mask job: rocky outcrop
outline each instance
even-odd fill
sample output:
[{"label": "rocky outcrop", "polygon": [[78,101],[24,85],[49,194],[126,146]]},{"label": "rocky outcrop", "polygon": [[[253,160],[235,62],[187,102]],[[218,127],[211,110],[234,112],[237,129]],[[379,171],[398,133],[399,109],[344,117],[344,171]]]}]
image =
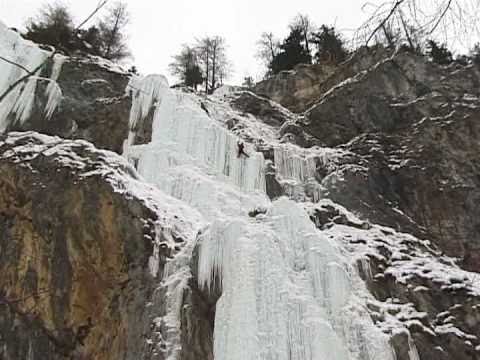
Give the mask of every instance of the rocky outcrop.
[{"label": "rocky outcrop", "polygon": [[[127,88],[130,76],[107,62],[103,63],[94,58],[66,58],[62,66],[57,82],[61,89],[63,95],[58,107],[50,119],[46,118],[44,109],[47,99],[45,92],[47,84],[39,82],[35,98],[35,103],[31,116],[24,122],[17,121],[13,118],[7,131],[36,131],[50,135],[55,135],[68,139],[82,139],[92,142],[96,147],[111,150],[118,153],[122,152],[123,143],[129,133],[129,117],[132,100],[128,95]],[[49,62],[44,70],[44,74],[50,74],[53,63]]]},{"label": "rocky outcrop", "polygon": [[[331,91],[307,116],[320,116],[317,120],[305,125],[309,132],[315,132],[318,139],[335,144],[352,140],[339,148],[356,155],[344,159],[338,167],[322,173],[322,194],[375,222],[386,225],[423,237],[428,237],[448,255],[461,258],[464,267],[479,272],[479,244],[480,234],[476,218],[480,215],[477,203],[479,183],[478,176],[480,169],[476,154],[480,151],[477,139],[479,110],[478,88],[474,86],[478,70],[471,66],[457,69],[438,68],[434,65],[422,62],[416,69],[424,69],[416,79],[432,92],[417,97],[416,88],[407,82],[388,95],[389,83],[402,84],[400,74],[387,60],[376,67],[371,72],[358,76],[351,82]],[[417,57],[404,54],[400,56],[403,64],[420,61]],[[358,96],[359,93],[375,92],[378,84],[378,94],[383,93],[381,97]],[[340,111],[340,107],[354,104],[351,112]],[[334,111],[337,115],[329,120],[329,111]],[[370,100],[370,105],[357,103]]]},{"label": "rocky outcrop", "polygon": [[293,121],[294,117],[291,113],[274,102],[254,94],[254,93],[246,91],[234,93],[233,99],[230,101],[233,107],[245,113],[251,114],[268,125],[275,127],[279,127],[288,121]]},{"label": "rocky outcrop", "polygon": [[306,110],[313,104],[326,92],[334,86],[349,78],[354,76],[360,72],[370,68],[381,60],[387,58],[390,51],[380,46],[371,48],[363,47],[358,50],[348,59],[340,64],[323,62],[318,64],[310,65],[302,64],[297,66],[294,70],[288,71],[284,71],[270,78],[264,80],[260,82],[254,87],[253,91],[259,95],[269,98],[296,113],[300,113]]},{"label": "rocky outcrop", "polygon": [[[398,359],[410,360],[417,355],[422,360],[445,359],[467,360],[480,358],[479,330],[480,312],[480,287],[479,214],[480,165],[478,158],[479,148],[480,70],[477,66],[453,64],[443,68],[425,58],[402,50],[379,58],[376,64],[351,72],[343,65],[321,85],[321,98],[292,123],[284,125],[292,133],[306,132],[322,145],[332,147],[329,155],[324,147],[304,150],[303,160],[293,159],[289,165],[301,178],[277,179],[283,193],[309,200],[320,199],[319,204],[307,205],[312,219],[327,237],[346,244],[369,290],[377,299],[367,304],[372,317],[379,327],[392,336],[392,343]],[[301,191],[291,191],[291,181],[298,186],[299,179],[304,182]],[[315,174],[306,181],[305,174],[312,168]]]},{"label": "rocky outcrop", "polygon": [[[467,115],[460,111],[452,113],[448,116],[436,118],[424,118],[407,131],[397,135],[372,135],[360,137],[350,144],[349,148],[367,158],[368,184],[364,183],[372,194],[382,194],[381,202],[412,220],[448,255],[460,258],[464,267],[476,271],[480,271],[480,233],[477,219],[480,213],[478,198],[480,164],[478,158],[479,145],[476,140],[479,134],[478,121],[480,114],[479,109],[471,109]],[[363,197],[364,202],[378,209],[373,196],[368,199]],[[354,184],[348,181],[343,190]],[[407,227],[399,226],[405,231]]]},{"label": "rocky outcrop", "polygon": [[265,96],[295,112],[301,112],[305,110],[311,102],[318,98],[321,93],[320,84],[323,82],[334,72],[335,66],[324,64],[310,65],[300,64],[294,70],[288,71],[283,71],[273,77],[260,82],[254,87],[254,92],[262,96]]},{"label": "rocky outcrop", "polygon": [[[184,205],[179,204],[140,182],[134,171],[123,159],[111,152],[97,150],[89,143],[82,141],[68,141],[35,133],[13,133],[0,139],[0,273],[0,358],[7,360],[27,359],[164,359],[165,353],[150,351],[149,340],[155,336],[155,324],[167,313],[165,294],[159,280],[168,257],[182,250],[187,241],[192,242],[196,234],[195,226],[178,215]],[[196,306],[195,292],[185,302]],[[194,323],[184,327],[199,336]],[[164,323],[163,336],[167,339],[168,330]],[[159,306],[149,306],[150,302]]]},{"label": "rocky outcrop", "polygon": [[[135,124],[130,124],[132,104],[133,100],[137,101],[140,92],[144,90],[136,88],[136,77],[110,61],[97,57],[79,54],[72,56],[65,56],[49,47],[41,46],[24,39],[16,32],[9,29],[0,21],[0,54],[4,60],[0,61],[0,68],[2,75],[0,79],[0,132],[5,133],[12,131],[35,131],[68,139],[83,139],[91,142],[98,148],[106,149],[121,153],[125,139],[130,138],[129,143],[141,144],[149,142],[151,137],[153,114],[152,108],[143,108],[141,118],[135,118]],[[25,70],[36,74],[30,77]],[[129,134],[131,129],[135,134]]]},{"label": "rocky outcrop", "polygon": [[[460,101],[464,94],[478,95],[478,88],[476,84],[480,83],[480,71],[473,66],[463,67],[453,65],[449,68],[440,67],[430,62],[424,57],[403,51],[379,63],[365,72],[360,73],[335,86],[323,95],[318,102],[306,112],[303,121],[305,130],[328,146],[334,146],[348,142],[356,136],[366,132],[383,132],[390,133],[410,126],[419,120],[419,116],[439,116],[436,112],[442,103],[456,101]],[[434,95],[444,95],[444,99]]]},{"label": "rocky outcrop", "polygon": [[425,360],[445,359],[468,360],[480,358],[479,340],[480,336],[480,289],[479,274],[463,271],[455,263],[453,259],[442,255],[429,241],[423,241],[404,233],[400,233],[391,228],[380,227],[360,220],[343,208],[328,200],[324,200],[310,209],[312,219],[326,236],[344,242],[353,259],[357,258],[357,266],[370,292],[375,296],[376,301],[367,302],[372,318],[381,329],[392,336],[391,342],[398,360],[410,360],[418,353],[418,358]]}]

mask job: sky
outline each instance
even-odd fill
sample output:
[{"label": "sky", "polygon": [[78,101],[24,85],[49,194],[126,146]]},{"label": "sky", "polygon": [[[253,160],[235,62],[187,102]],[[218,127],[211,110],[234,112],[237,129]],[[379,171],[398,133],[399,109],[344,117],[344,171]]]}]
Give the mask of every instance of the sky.
[{"label": "sky", "polygon": [[[247,74],[259,80],[263,70],[259,60],[255,57],[257,40],[262,32],[269,31],[283,38],[288,32],[287,27],[292,18],[298,13],[308,14],[315,24],[335,24],[341,29],[352,29],[358,26],[365,17],[361,10],[363,0],[297,0],[293,1],[279,0],[175,0],[171,1],[157,0],[126,0],[132,18],[127,31],[129,35],[128,42],[134,58],[133,62],[142,73],[159,73],[168,76],[171,83],[175,80],[168,73],[168,66],[173,55],[178,53],[182,44],[191,43],[197,38],[207,35],[219,35],[225,37],[227,44],[227,54],[233,65],[233,73],[229,83],[240,83]],[[40,0],[0,0],[0,20],[12,27],[21,28],[27,19],[35,15],[44,1]],[[63,0],[67,4],[76,20],[81,22],[96,6],[99,0]]]},{"label": "sky", "polygon": [[[133,61],[142,74],[158,73],[166,75],[171,83],[175,81],[168,72],[168,64],[172,61],[172,56],[178,53],[182,44],[191,43],[197,38],[207,35],[219,35],[225,37],[227,44],[227,54],[233,65],[233,73],[228,82],[238,85],[247,74],[259,80],[264,72],[259,60],[255,57],[257,40],[262,32],[271,32],[283,39],[288,33],[288,25],[297,13],[308,14],[315,25],[334,25],[347,34],[363,23],[367,15],[361,8],[366,0],[205,0],[126,0],[130,11],[131,21],[127,31],[129,35],[128,42],[134,57]],[[0,0],[0,20],[12,27],[21,28],[27,19],[35,15],[45,1],[39,0]],[[80,23],[96,6],[99,0],[63,0],[69,7],[74,18]]]}]

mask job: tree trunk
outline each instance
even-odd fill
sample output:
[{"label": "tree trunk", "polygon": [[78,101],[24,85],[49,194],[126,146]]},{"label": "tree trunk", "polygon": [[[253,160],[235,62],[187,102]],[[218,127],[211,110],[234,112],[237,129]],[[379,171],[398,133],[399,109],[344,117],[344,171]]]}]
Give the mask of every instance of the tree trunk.
[{"label": "tree trunk", "polygon": [[207,47],[205,55],[206,57],[206,70],[205,87],[205,92],[208,96],[209,77],[209,52],[208,47]]},{"label": "tree trunk", "polygon": [[211,92],[213,92],[215,88],[216,76],[216,66],[217,68],[216,59],[216,50],[215,46],[212,50],[212,75],[211,88]]},{"label": "tree trunk", "polygon": [[121,13],[118,13],[116,17],[114,28],[112,30],[110,38],[108,43],[107,44],[107,48],[105,56],[109,60],[111,56],[111,52],[113,45],[114,40],[116,35],[118,31],[118,27],[120,19]]}]

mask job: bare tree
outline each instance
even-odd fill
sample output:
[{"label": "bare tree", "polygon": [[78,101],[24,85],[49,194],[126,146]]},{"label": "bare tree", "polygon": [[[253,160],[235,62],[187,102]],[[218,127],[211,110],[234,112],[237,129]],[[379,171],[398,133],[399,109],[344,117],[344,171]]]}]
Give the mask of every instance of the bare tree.
[{"label": "bare tree", "polygon": [[180,53],[173,57],[173,62],[169,64],[169,69],[172,74],[180,78],[180,79],[186,86],[190,86],[196,89],[198,84],[201,84],[203,81],[203,75],[199,65],[197,52],[194,48],[188,45],[184,44]]},{"label": "bare tree", "polygon": [[217,87],[217,82],[223,82],[223,77],[227,72],[223,71],[226,65],[226,61],[225,50],[226,52],[225,43],[225,39],[218,36],[216,36],[211,39],[211,55],[212,71],[211,82],[210,87],[212,91]]},{"label": "bare tree", "polygon": [[302,14],[298,14],[293,20],[289,27],[292,29],[299,29],[302,31],[305,48],[310,55],[310,39],[312,31],[314,27],[308,15]]},{"label": "bare tree", "polygon": [[108,14],[99,22],[98,26],[103,44],[102,55],[109,60],[120,60],[131,55],[126,44],[124,31],[129,22],[129,15],[126,3],[119,1],[110,8]]},{"label": "bare tree", "polygon": [[210,63],[211,41],[210,37],[204,37],[204,38],[197,40],[196,50],[199,57],[200,62],[202,65],[204,74],[205,82],[205,93],[208,94],[209,90],[209,81],[211,74]]},{"label": "bare tree", "polygon": [[265,65],[268,69],[273,60],[278,54],[280,50],[280,41],[270,32],[263,32],[260,37],[260,38],[257,42],[257,52],[256,56],[263,61]]},{"label": "bare tree", "polygon": [[473,34],[480,34],[478,19],[480,11],[480,2],[476,0],[395,0],[393,1],[385,1],[377,5],[366,3],[362,8],[370,13],[368,20],[358,29],[356,36],[357,43],[363,43],[367,45],[381,34],[387,35],[389,29],[401,32],[401,41],[408,43],[413,49],[418,41],[434,37],[443,37],[444,42],[471,40]]},{"label": "bare tree", "polygon": [[205,90],[207,94],[213,91],[228,77],[231,66],[226,55],[226,43],[224,38],[219,36],[212,37],[207,37],[197,40],[197,45],[196,47],[201,65],[202,63],[205,80]]}]

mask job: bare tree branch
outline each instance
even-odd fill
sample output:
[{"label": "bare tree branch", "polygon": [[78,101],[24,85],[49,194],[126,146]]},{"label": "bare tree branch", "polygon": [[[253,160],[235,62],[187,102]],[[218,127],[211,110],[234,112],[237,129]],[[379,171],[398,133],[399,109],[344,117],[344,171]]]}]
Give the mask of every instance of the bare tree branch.
[{"label": "bare tree branch", "polygon": [[384,27],[387,22],[395,13],[395,12],[397,9],[405,0],[397,0],[393,6],[389,13],[373,31],[368,38],[366,42],[366,45],[369,45],[368,44],[378,31]]},{"label": "bare tree branch", "polygon": [[441,14],[438,18],[436,23],[435,24],[428,33],[430,35],[435,31],[444,18],[450,8],[452,4],[453,0],[449,0],[445,8]]},{"label": "bare tree branch", "polygon": [[100,0],[97,6],[91,14],[82,22],[75,28],[74,32],[76,32],[89,21],[107,4],[109,0]]},{"label": "bare tree branch", "polygon": [[31,73],[29,69],[28,69],[22,65],[8,59],[2,56],[0,56],[0,60],[2,60],[6,62],[23,70],[28,73],[28,74],[33,75],[33,73]]},{"label": "bare tree branch", "polygon": [[[56,52],[56,51],[57,50],[53,51],[51,55],[40,64],[32,71],[25,69],[27,72],[27,74],[21,77],[16,81],[9,86],[0,96],[0,103],[7,97],[9,93],[22,83],[26,81],[31,77],[35,75],[45,64],[55,56]],[[24,68],[20,64],[15,64],[16,66]]]},{"label": "bare tree branch", "polygon": [[379,4],[365,3],[361,9],[369,13],[368,19],[357,29],[355,36],[357,44],[369,44],[375,36],[382,38],[381,30],[385,28],[395,30],[400,30],[404,33],[399,40],[411,43],[422,44],[427,37],[438,39],[443,37],[445,43],[461,43],[463,48],[471,47],[476,35],[480,35],[480,31],[478,19],[480,12],[480,0],[385,0]]}]

